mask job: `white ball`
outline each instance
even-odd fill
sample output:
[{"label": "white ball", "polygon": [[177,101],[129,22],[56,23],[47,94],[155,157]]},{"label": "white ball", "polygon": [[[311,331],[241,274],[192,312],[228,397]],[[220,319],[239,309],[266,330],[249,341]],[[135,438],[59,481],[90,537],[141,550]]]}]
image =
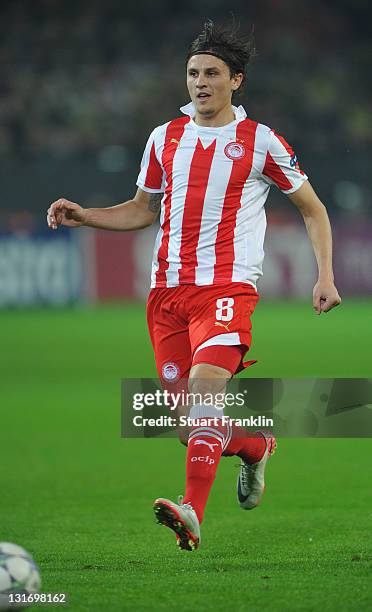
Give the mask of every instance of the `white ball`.
[{"label": "white ball", "polygon": [[0,542],[0,610],[14,609],[16,607],[9,608],[9,600],[8,595],[12,593],[14,594],[19,593],[26,595],[39,592],[41,583],[39,570],[32,557],[26,550],[16,544]]}]

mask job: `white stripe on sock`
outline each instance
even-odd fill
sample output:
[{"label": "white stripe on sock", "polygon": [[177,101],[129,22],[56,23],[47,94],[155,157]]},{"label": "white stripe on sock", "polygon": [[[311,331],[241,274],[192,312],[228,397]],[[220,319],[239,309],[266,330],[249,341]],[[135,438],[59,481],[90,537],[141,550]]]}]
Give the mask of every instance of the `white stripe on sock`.
[{"label": "white stripe on sock", "polygon": [[225,440],[222,434],[216,430],[209,430],[201,429],[197,428],[199,429],[194,430],[189,436],[188,440],[190,441],[198,437],[211,437],[215,439],[220,443],[223,449]]}]

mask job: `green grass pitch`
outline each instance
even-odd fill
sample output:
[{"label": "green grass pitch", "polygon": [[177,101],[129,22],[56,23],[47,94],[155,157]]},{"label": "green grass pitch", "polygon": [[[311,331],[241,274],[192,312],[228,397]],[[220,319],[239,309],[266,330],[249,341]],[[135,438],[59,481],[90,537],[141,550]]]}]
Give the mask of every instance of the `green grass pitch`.
[{"label": "green grass pitch", "polygon": [[[207,508],[200,550],[194,553],[177,551],[172,533],[154,522],[151,503],[156,496],[176,497],[184,488],[184,448],[175,440],[129,440],[120,438],[120,378],[156,375],[145,323],[145,313],[143,305],[116,306],[51,310],[7,311],[1,313],[1,476],[0,539],[20,543],[33,554],[41,569],[44,592],[68,592],[70,610],[91,612],[142,611],[297,611],[366,611],[372,609],[371,585],[372,533],[371,479],[371,440],[282,439],[267,469],[267,490],[262,506],[251,512],[240,511],[235,500],[236,458],[222,459]],[[309,304],[281,302],[260,303],[254,316],[252,356],[260,362],[246,374],[262,377],[280,376],[371,377],[371,302],[346,299],[341,308],[317,318]]]}]

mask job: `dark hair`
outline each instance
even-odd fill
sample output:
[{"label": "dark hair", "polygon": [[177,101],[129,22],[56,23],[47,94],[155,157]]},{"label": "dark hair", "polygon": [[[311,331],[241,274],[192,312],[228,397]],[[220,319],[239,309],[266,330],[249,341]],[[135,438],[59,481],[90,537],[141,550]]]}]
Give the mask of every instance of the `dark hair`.
[{"label": "dark hair", "polygon": [[241,73],[243,74],[242,86],[246,77],[247,66],[250,61],[256,54],[255,43],[253,33],[253,27],[249,37],[242,37],[239,33],[239,25],[234,22],[229,29],[222,27],[216,26],[212,20],[209,20],[204,23],[202,31],[191,44],[188,51],[186,59],[186,64],[193,55],[204,53],[208,53],[222,59],[229,67],[231,76]]}]

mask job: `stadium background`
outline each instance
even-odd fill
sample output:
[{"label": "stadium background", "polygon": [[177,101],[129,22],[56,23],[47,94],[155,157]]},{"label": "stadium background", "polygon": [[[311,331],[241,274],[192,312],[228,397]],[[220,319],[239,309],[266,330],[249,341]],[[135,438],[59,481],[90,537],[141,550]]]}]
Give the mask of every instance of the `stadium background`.
[{"label": "stadium background", "polygon": [[[158,495],[175,497],[183,488],[183,449],[173,440],[120,440],[120,379],[127,377],[156,375],[145,323],[144,300],[147,290],[154,228],[128,235],[89,230],[48,232],[44,217],[50,202],[62,195],[85,206],[109,205],[131,198],[144,145],[152,128],[174,116],[187,97],[184,81],[184,51],[206,18],[230,21],[230,7],[218,0],[201,2],[140,1],[129,6],[116,2],[2,1],[0,11],[0,248],[1,392],[2,503],[0,509],[0,540],[16,541],[30,549],[40,565],[46,591],[68,591],[72,610],[161,610],[165,609],[274,610],[366,610],[372,605],[368,575],[371,559],[371,492],[363,473],[370,468],[370,440],[283,440],[270,468],[267,500],[253,516],[237,511],[234,498],[234,465],[227,460],[221,467],[209,505],[200,554],[192,558],[179,556],[168,533],[152,525],[151,500]],[[371,377],[371,186],[370,158],[372,135],[370,61],[372,46],[369,34],[372,9],[364,0],[316,2],[256,1],[248,4],[238,1],[231,7],[247,33],[254,22],[258,55],[250,68],[242,102],[252,118],[272,126],[294,146],[301,163],[328,208],[334,230],[336,281],[344,302],[341,308],[317,319],[311,311],[311,291],[316,269],[300,216],[281,193],[273,189],[267,207],[269,221],[262,300],[254,319],[253,356],[257,358],[256,377],[322,376]],[[198,591],[197,603],[189,597],[194,588]]]}]

